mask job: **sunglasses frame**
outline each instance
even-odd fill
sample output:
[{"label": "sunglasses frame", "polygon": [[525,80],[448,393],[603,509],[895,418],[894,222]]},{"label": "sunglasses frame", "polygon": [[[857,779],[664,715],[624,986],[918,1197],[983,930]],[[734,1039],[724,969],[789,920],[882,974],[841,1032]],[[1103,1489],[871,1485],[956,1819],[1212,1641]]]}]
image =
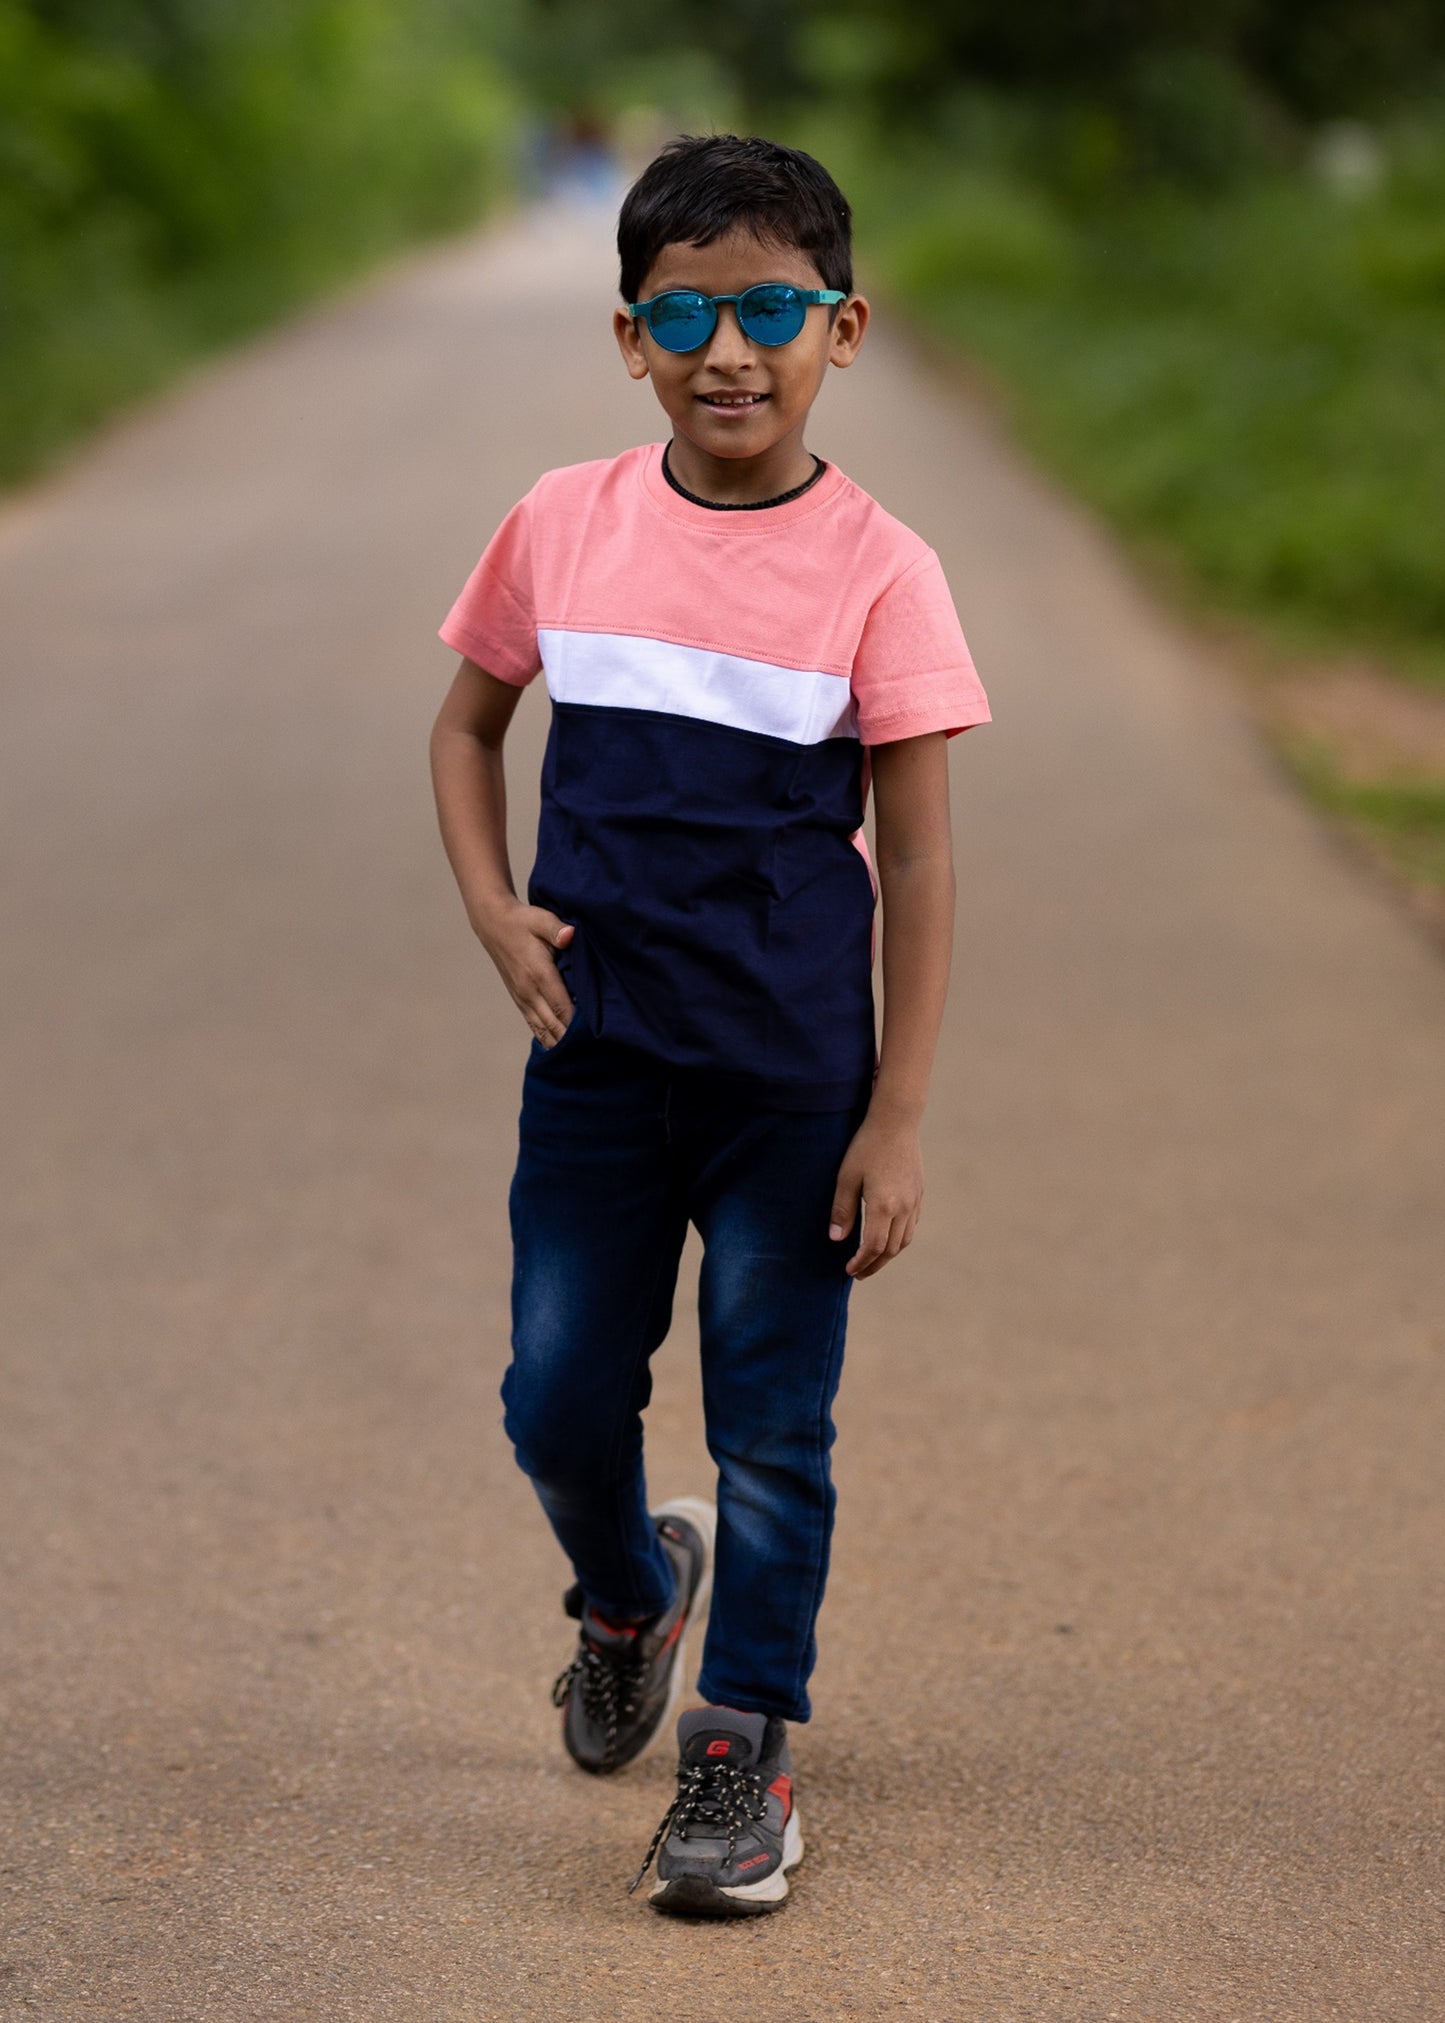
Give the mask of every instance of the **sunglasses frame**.
[{"label": "sunglasses frame", "polygon": [[[733,302],[744,336],[765,348],[780,348],[801,335],[803,323],[791,337],[773,341],[758,337],[747,329],[738,306],[754,291],[766,288],[789,288],[805,307],[815,304],[839,302],[847,300],[846,291],[827,289],[804,289],[792,283],[758,283],[740,293],[709,296],[698,290],[673,288],[647,300],[626,304],[628,314],[635,319],[641,315],[658,346],[674,355],[683,356],[700,348],[709,341],[717,327],[719,304]],[[677,296],[690,296],[708,305],[713,319],[708,329],[696,343],[680,351],[662,342],[652,324],[651,311],[659,303]]]}]

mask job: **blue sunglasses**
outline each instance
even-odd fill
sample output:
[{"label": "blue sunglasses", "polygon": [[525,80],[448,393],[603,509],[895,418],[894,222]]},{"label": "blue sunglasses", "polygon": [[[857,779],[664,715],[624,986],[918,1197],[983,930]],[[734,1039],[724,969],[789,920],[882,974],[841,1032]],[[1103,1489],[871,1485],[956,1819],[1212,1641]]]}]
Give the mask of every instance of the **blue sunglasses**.
[{"label": "blue sunglasses", "polygon": [[757,284],[740,293],[709,296],[694,290],[670,290],[646,301],[627,304],[628,315],[645,319],[655,341],[671,353],[685,353],[697,349],[711,337],[717,325],[719,303],[733,302],[742,332],[758,345],[777,347],[794,340],[803,329],[808,305],[845,301],[844,290],[805,289],[789,284]]}]

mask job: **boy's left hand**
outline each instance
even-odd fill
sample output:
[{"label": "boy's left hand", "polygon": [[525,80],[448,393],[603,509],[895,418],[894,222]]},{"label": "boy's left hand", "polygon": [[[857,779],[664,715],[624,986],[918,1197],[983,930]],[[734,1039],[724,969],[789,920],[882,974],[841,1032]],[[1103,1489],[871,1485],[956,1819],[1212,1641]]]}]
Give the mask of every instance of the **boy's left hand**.
[{"label": "boy's left hand", "polygon": [[844,1269],[857,1280],[874,1274],[911,1242],[919,1217],[923,1188],[923,1169],[917,1124],[906,1119],[895,1119],[869,1112],[852,1139],[839,1169],[830,1219],[830,1237],[839,1242],[848,1236],[862,1200],[864,1230],[857,1250]]}]

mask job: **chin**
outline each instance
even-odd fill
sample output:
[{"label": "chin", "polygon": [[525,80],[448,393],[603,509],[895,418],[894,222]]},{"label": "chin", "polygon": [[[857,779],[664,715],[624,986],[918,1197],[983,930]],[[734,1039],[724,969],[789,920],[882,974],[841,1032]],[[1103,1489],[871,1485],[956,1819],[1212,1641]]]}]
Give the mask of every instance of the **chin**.
[{"label": "chin", "polygon": [[737,431],[724,424],[717,429],[712,440],[705,439],[695,427],[689,427],[676,420],[674,426],[678,434],[686,435],[688,440],[703,453],[723,458],[734,457],[756,457],[773,448],[788,433],[786,429],[768,428],[746,442],[739,440]]}]

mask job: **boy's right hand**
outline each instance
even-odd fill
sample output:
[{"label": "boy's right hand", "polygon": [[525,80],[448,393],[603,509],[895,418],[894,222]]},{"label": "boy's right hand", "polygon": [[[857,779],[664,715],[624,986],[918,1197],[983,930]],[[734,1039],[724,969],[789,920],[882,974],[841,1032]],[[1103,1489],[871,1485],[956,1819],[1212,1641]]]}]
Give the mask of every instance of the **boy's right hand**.
[{"label": "boy's right hand", "polygon": [[551,950],[568,946],[576,928],[548,910],[516,899],[477,925],[478,934],[535,1037],[549,1050],[563,1035],[575,1010]]}]

